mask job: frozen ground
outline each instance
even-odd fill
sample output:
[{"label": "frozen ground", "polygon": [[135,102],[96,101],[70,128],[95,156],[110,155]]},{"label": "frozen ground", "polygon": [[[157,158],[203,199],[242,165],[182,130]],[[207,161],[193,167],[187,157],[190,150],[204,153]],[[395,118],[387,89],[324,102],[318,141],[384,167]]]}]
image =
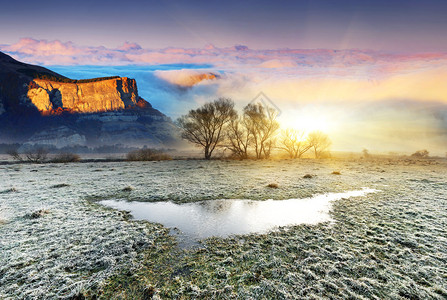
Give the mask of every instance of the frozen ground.
[{"label": "frozen ground", "polygon": [[[90,296],[95,293],[106,298],[135,298],[154,295],[169,298],[219,297],[224,298],[314,298],[321,297],[443,299],[447,296],[447,166],[446,161],[381,160],[377,161],[321,160],[280,161],[187,161],[53,164],[35,165],[0,165],[0,298],[69,298],[82,292]],[[95,201],[110,199],[154,201],[170,200],[177,203],[214,199],[252,199],[256,200],[302,198],[323,193],[357,190],[363,187],[381,190],[368,196],[337,200],[330,215],[337,222],[289,227],[272,233],[208,239],[204,247],[182,251],[174,246],[165,228],[160,225],[128,220],[128,214],[98,206]],[[266,187],[271,183],[277,184],[278,188]],[[340,171],[342,175],[333,175],[331,171]],[[311,174],[313,178],[302,178],[306,174]]]}]

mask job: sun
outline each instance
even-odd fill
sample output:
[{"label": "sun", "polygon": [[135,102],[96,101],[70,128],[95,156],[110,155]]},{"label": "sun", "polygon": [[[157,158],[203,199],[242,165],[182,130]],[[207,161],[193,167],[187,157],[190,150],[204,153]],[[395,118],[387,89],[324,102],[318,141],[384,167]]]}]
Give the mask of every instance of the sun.
[{"label": "sun", "polygon": [[341,121],[340,116],[341,116],[340,112],[333,107],[329,107],[320,105],[306,105],[306,106],[297,108],[295,107],[287,110],[283,110],[283,114],[281,115],[279,120],[282,128],[291,128],[297,130],[303,131],[307,134],[313,131],[321,131],[327,134],[333,134],[337,131]]},{"label": "sun", "polygon": [[303,114],[292,114],[283,119],[283,124],[284,128],[290,128],[303,131],[307,133],[314,131],[318,131],[327,132],[331,131],[332,128],[331,123],[327,117],[323,115],[319,114],[315,114],[309,115]]},{"label": "sun", "polygon": [[314,131],[320,131],[327,132],[330,128],[329,123],[325,117],[319,116],[300,116],[302,117],[296,119],[292,121],[291,127],[295,129],[302,130],[308,133]]}]

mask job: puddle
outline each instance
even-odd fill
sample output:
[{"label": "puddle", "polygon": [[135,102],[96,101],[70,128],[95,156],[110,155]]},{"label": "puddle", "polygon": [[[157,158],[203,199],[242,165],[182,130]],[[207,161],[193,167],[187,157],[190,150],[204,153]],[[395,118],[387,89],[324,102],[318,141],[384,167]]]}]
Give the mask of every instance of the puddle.
[{"label": "puddle", "polygon": [[213,236],[225,237],[235,234],[263,233],[280,226],[307,224],[315,224],[332,220],[329,214],[331,207],[331,201],[357,196],[363,196],[377,191],[373,189],[363,188],[364,189],[339,193],[330,193],[302,199],[273,200],[257,201],[253,200],[233,199],[212,200],[182,204],[177,204],[170,202],[130,202],[122,200],[103,200],[98,203],[116,209],[129,211],[135,219],[160,223],[167,227],[177,228],[181,231],[180,236],[187,237],[197,240]]}]

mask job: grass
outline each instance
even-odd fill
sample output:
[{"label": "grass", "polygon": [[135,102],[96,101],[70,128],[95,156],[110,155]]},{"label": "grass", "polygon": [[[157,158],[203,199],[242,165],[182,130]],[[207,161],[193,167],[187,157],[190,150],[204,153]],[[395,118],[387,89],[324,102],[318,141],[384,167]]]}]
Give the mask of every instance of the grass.
[{"label": "grass", "polygon": [[68,187],[71,185],[64,183],[60,183],[62,184],[56,184],[51,186],[50,188],[59,188]]},{"label": "grass", "polygon": [[[145,286],[150,283],[155,295],[163,299],[189,299],[200,298],[243,299],[247,298],[280,299],[326,298],[339,299],[351,298],[380,299],[386,298],[433,299],[443,299],[447,291],[447,270],[440,265],[443,257],[447,255],[438,236],[428,228],[437,225],[419,218],[425,209],[434,205],[434,194],[430,194],[431,186],[426,186],[416,194],[412,188],[402,187],[397,174],[389,187],[376,195],[350,199],[343,199],[337,202],[332,213],[337,222],[333,224],[306,225],[293,227],[262,235],[238,236],[226,239],[214,238],[208,239],[202,249],[187,250],[181,255],[165,253],[160,262],[169,261],[169,265],[154,273],[152,263],[146,264],[133,277],[129,286],[122,279],[109,281],[104,290],[116,289],[123,298],[143,299]],[[446,216],[439,209],[436,216],[447,222]],[[425,224],[423,234],[419,230],[421,221]],[[405,214],[401,214],[397,208],[405,207]],[[417,185],[425,182],[417,180]]]},{"label": "grass", "polygon": [[[330,298],[335,299],[356,298],[376,299],[391,298],[426,299],[442,299],[447,291],[446,270],[440,265],[442,257],[429,255],[442,250],[441,242],[433,244],[431,238],[425,238],[416,243],[410,239],[417,239],[415,224],[402,222],[389,208],[396,200],[392,194],[364,198],[344,199],[337,203],[332,214],[338,222],[333,225],[326,224],[297,226],[262,235],[236,236],[228,239],[212,238],[207,240],[203,248],[186,251],[179,255],[173,247],[160,254],[148,253],[142,267],[130,276],[122,274],[109,280],[100,295],[103,300],[115,296],[132,299],[144,299],[144,292],[147,287],[161,299],[192,299],[196,298],[243,299],[249,298],[276,299]],[[407,236],[404,242],[394,236]],[[416,205],[407,210],[419,210]],[[377,213],[371,215],[371,208]]]},{"label": "grass", "polygon": [[[447,292],[446,246],[447,241],[446,162],[435,161],[410,162],[390,160],[360,162],[343,160],[313,161],[304,160],[296,163],[287,161],[167,161],[156,163],[115,162],[111,163],[95,162],[80,164],[39,166],[39,174],[29,172],[35,165],[23,165],[16,172],[13,166],[0,166],[0,181],[6,187],[16,187],[20,192],[0,193],[0,211],[8,222],[0,227],[2,254],[0,258],[0,298],[69,298],[73,296],[106,299],[146,299],[150,297],[168,299],[218,298],[223,299],[347,299],[445,299]],[[132,220],[128,213],[105,208],[84,199],[88,197],[135,200],[188,202],[209,199],[283,199],[305,197],[317,194],[357,189],[363,187],[375,188],[381,191],[364,197],[342,199],[334,203],[332,213],[333,223],[286,227],[267,234],[253,234],[226,238],[211,238],[202,242],[202,248],[178,249],[176,239],[168,234],[169,230],[158,224]],[[25,212],[34,212],[43,208],[52,212],[36,219],[23,218]],[[70,179],[71,188],[51,189],[62,177]],[[121,190],[130,184],[139,187],[130,193]],[[276,182],[281,188],[266,189],[267,182]],[[343,176],[332,176],[331,171],[344,169]],[[307,172],[315,175],[311,181],[301,177]],[[101,168],[104,172],[90,172]]]}]

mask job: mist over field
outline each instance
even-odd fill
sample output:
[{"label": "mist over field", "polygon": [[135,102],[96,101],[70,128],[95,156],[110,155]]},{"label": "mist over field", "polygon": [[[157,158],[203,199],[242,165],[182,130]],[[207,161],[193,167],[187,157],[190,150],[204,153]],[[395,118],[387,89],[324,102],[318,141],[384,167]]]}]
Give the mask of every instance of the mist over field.
[{"label": "mist over field", "polygon": [[[236,103],[236,107],[241,108],[249,103],[262,91],[281,111],[279,121],[286,127],[293,127],[309,131],[322,129],[332,137],[334,150],[358,152],[365,148],[371,151],[384,153],[393,152],[411,153],[419,149],[428,149],[434,154],[443,156],[447,147],[447,103],[443,93],[446,87],[440,83],[433,90],[427,86],[427,95],[422,94],[417,90],[420,85],[427,85],[430,78],[423,74],[409,72],[413,80],[393,92],[385,93],[389,83],[403,75],[388,74],[385,79],[381,78],[364,81],[347,74],[326,74],[324,69],[315,74],[303,75],[302,69],[248,68],[216,68],[209,64],[170,64],[164,65],[110,67],[106,66],[50,66],[53,70],[72,78],[87,78],[114,75],[136,78],[141,95],[158,109],[164,112],[174,120],[192,108],[219,97],[231,97]],[[202,74],[217,74],[217,78],[201,80],[195,79]],[[323,87],[318,94],[314,92],[318,86]],[[365,75],[369,68],[363,66]],[[420,80],[418,84],[414,86],[414,80]]]}]

